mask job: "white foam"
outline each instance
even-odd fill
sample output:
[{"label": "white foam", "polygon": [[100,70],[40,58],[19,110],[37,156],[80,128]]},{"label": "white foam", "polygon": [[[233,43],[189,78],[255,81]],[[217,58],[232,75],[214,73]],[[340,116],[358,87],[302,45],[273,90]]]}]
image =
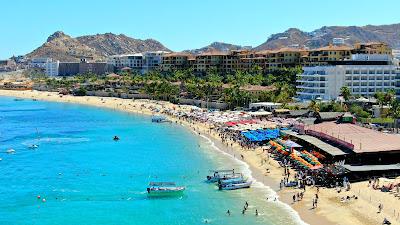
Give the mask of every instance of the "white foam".
[{"label": "white foam", "polygon": [[[287,204],[279,200],[279,195],[272,189],[268,186],[264,185],[263,183],[258,181],[253,177],[252,176],[252,171],[250,170],[250,166],[246,163],[233,156],[233,155],[226,152],[217,147],[215,143],[209,138],[208,137],[201,134],[200,136],[209,142],[210,146],[215,150],[227,156],[237,162],[243,166],[243,174],[248,177],[248,178],[253,180],[253,184],[252,187],[259,188],[263,190],[266,194],[268,198],[268,202],[273,202],[284,208],[289,212],[292,217],[292,219],[298,223],[300,225],[309,225],[303,221],[297,211],[296,211]],[[198,132],[194,131],[195,130],[190,129],[192,132],[198,135]],[[182,126],[186,126],[184,125],[182,124]]]}]

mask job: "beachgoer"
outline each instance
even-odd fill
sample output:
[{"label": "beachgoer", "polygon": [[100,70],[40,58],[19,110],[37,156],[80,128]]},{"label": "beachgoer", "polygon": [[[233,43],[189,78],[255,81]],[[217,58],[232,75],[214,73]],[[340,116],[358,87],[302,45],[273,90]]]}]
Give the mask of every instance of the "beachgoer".
[{"label": "beachgoer", "polygon": [[258,216],[258,210],[256,208],[255,215]]},{"label": "beachgoer", "polygon": [[293,202],[297,201],[296,200],[296,195],[293,195]]},{"label": "beachgoer", "polygon": [[228,208],[227,213],[230,217],[231,214],[229,209]]},{"label": "beachgoer", "polygon": [[380,203],[378,207],[378,213],[382,213],[381,212],[383,208],[383,205]]}]

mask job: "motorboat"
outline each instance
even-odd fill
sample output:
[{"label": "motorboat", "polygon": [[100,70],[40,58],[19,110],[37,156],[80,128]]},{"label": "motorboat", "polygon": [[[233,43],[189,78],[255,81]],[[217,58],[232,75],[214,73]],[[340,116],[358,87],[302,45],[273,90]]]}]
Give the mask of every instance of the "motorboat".
[{"label": "motorboat", "polygon": [[205,181],[212,183],[220,181],[220,180],[229,179],[240,177],[241,175],[240,173],[236,173],[235,174],[234,169],[230,169],[232,170],[220,170],[210,171],[214,173],[210,176],[207,176],[206,178],[207,180]]},{"label": "motorboat", "polygon": [[27,147],[30,149],[35,149],[39,147],[38,145],[34,144],[30,145]]},{"label": "motorboat", "polygon": [[178,196],[182,195],[185,189],[185,187],[183,186],[178,186],[173,182],[150,182],[148,187],[147,188],[147,193],[149,197],[155,197],[174,196]]},{"label": "motorboat", "polygon": [[232,179],[226,179],[218,181],[218,185],[236,184],[245,182],[248,180],[242,177],[244,176],[239,176],[241,177],[230,178]]},{"label": "motorboat", "polygon": [[219,190],[234,190],[246,188],[250,188],[250,187],[252,183],[252,181],[242,181],[244,182],[236,183],[220,184],[219,185]]},{"label": "motorboat", "polygon": [[15,150],[13,149],[10,149],[6,150],[6,153],[9,154],[14,154],[15,152]]}]

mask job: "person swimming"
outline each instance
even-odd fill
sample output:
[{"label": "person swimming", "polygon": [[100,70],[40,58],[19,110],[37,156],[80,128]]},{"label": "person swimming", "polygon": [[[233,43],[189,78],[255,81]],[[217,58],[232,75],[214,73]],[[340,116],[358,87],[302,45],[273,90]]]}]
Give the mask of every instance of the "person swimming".
[{"label": "person swimming", "polygon": [[114,136],[113,140],[115,141],[119,141],[121,139],[117,136]]}]

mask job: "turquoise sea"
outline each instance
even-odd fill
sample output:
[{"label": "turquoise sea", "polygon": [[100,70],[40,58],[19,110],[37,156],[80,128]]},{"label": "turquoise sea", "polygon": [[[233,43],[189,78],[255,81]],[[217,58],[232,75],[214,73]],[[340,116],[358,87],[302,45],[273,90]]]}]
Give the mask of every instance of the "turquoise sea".
[{"label": "turquoise sea", "polygon": [[[250,175],[245,165],[218,151],[209,140],[200,137],[184,127],[176,124],[152,124],[149,117],[87,106],[28,100],[14,101],[14,98],[0,97],[0,176],[0,224],[61,224],[163,224],[168,225],[213,224],[301,224],[297,214],[286,205],[278,201],[270,201],[276,196],[272,190],[256,182],[251,189],[232,191],[218,191],[215,185],[205,183],[204,180],[210,169],[234,168]],[[187,187],[184,196],[179,198],[147,198],[145,190],[149,181],[174,181]],[[240,214],[246,200],[250,203],[250,208],[245,215]],[[118,135],[121,139],[118,143],[112,140],[113,135]],[[38,144],[39,148],[32,150],[27,147],[32,144]],[[6,150],[15,149],[15,154],[7,154]],[[228,209],[233,213],[230,217],[225,214]],[[255,208],[261,213],[255,217]]]}]

